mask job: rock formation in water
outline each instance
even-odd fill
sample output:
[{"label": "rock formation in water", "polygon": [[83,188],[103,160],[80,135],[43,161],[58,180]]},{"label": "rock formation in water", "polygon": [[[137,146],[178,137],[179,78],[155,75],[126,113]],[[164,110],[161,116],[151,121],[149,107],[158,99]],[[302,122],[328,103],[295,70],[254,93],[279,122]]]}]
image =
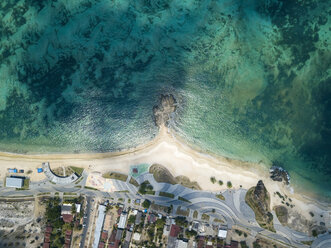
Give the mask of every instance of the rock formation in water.
[{"label": "rock formation in water", "polygon": [[155,124],[160,127],[162,125],[167,125],[169,118],[170,120],[170,116],[176,109],[176,101],[173,95],[169,94],[171,95],[161,95],[161,98],[159,104],[153,107],[154,119]]},{"label": "rock formation in water", "polygon": [[270,170],[270,178],[274,180],[275,181],[283,182],[287,185],[289,185],[290,181],[290,178],[288,172],[284,169],[280,167],[274,166],[272,166]]}]

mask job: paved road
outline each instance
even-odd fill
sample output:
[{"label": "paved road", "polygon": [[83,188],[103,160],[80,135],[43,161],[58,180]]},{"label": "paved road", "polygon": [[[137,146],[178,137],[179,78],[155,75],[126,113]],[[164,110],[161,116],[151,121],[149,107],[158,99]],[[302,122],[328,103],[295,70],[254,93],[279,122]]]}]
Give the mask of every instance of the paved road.
[{"label": "paved road", "polygon": [[[84,218],[83,224],[84,222],[85,226],[84,228],[83,226],[83,232],[81,238],[81,242],[80,247],[84,248],[83,247],[85,246],[85,241],[90,221],[91,209],[92,198],[91,196],[87,196],[86,201],[86,208]],[[85,217],[86,215],[86,219]]]},{"label": "paved road", "polygon": [[313,243],[311,247],[314,248],[330,248],[331,246],[331,237],[330,233],[329,235],[327,234],[323,234],[325,235],[319,235],[319,236]]}]

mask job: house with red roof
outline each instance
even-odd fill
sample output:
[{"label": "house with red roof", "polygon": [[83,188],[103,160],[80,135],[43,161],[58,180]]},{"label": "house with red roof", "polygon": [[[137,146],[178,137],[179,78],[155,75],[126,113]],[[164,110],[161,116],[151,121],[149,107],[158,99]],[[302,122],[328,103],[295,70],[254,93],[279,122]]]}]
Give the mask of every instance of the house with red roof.
[{"label": "house with red roof", "polygon": [[62,217],[64,222],[67,223],[71,223],[73,219],[73,215],[71,214],[63,214]]},{"label": "house with red roof", "polygon": [[173,237],[177,237],[181,230],[182,229],[178,226],[174,224],[172,224],[170,229],[170,233],[169,236]]}]

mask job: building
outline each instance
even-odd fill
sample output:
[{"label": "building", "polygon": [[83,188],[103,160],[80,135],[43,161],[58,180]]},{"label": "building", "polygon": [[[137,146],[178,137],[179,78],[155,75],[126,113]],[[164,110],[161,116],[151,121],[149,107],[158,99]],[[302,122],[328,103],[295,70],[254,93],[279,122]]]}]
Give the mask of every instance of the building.
[{"label": "building", "polygon": [[174,224],[172,226],[171,224],[170,235],[172,237],[177,237],[181,230],[182,229],[178,226]]},{"label": "building", "polygon": [[142,213],[141,211],[138,211],[136,215],[135,224],[135,225],[139,225],[141,223]]},{"label": "building", "polygon": [[104,221],[106,208],[104,205],[99,205],[98,212],[98,216],[96,221],[96,225],[94,235],[94,239],[92,247],[94,248],[98,248],[99,243]]},{"label": "building", "polygon": [[115,240],[116,241],[120,241],[123,235],[123,230],[122,229],[118,229],[116,233]]},{"label": "building", "polygon": [[9,168],[8,171],[10,173],[17,173],[17,169],[13,169]]},{"label": "building", "polygon": [[205,238],[202,236],[200,236],[198,240],[197,247],[198,248],[204,248],[205,246]]},{"label": "building", "polygon": [[6,187],[18,188],[22,188],[24,184],[24,180],[23,178],[13,177],[7,177],[6,180]]},{"label": "building", "polygon": [[76,212],[76,213],[80,213],[81,209],[81,204],[75,204]]},{"label": "building", "polygon": [[195,231],[198,231],[199,227],[199,222],[195,221],[193,221],[192,229]]},{"label": "building", "polygon": [[238,248],[238,244],[240,244],[236,241],[231,240],[231,248]]},{"label": "building", "polygon": [[118,225],[118,229],[124,229],[126,226],[127,217],[128,217],[127,213],[123,212],[122,211]]},{"label": "building", "polygon": [[186,242],[182,240],[177,240],[176,247],[177,248],[187,248],[188,246],[188,242]]},{"label": "building", "polygon": [[67,223],[71,223],[73,219],[73,215],[71,214],[63,214],[62,217],[64,222]]},{"label": "building", "polygon": [[218,238],[225,239],[227,235],[227,230],[225,230],[219,229],[218,234]]},{"label": "building", "polygon": [[133,234],[133,235],[132,239],[136,241],[140,241],[141,237],[141,234],[136,232]]},{"label": "building", "polygon": [[61,207],[61,215],[70,214],[72,213],[72,204],[63,204]]},{"label": "building", "polygon": [[132,232],[130,231],[126,231],[126,237],[125,235],[124,245],[123,243],[122,248],[129,248],[131,240],[132,234]]},{"label": "building", "polygon": [[108,247],[112,248],[116,247],[116,241],[115,237],[116,239],[117,230],[115,229],[113,229],[108,241]]},{"label": "building", "polygon": [[208,241],[206,247],[207,248],[213,248],[213,243],[210,241]]},{"label": "building", "polygon": [[148,218],[148,222],[151,223],[155,223],[157,219],[155,215],[153,213],[149,215]]},{"label": "building", "polygon": [[179,226],[172,224],[170,230],[170,235],[169,233],[167,248],[171,248],[176,247],[177,243],[177,237],[181,230],[181,228]]}]

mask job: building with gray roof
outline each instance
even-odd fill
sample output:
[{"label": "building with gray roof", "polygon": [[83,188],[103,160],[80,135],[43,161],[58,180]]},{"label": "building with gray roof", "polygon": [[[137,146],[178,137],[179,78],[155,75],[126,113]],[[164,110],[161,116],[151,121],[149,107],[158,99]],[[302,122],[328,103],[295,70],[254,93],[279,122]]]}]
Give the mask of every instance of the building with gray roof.
[{"label": "building with gray roof", "polygon": [[6,180],[6,187],[18,188],[22,188],[24,183],[24,179],[23,178],[13,177],[7,177]]},{"label": "building with gray roof", "polygon": [[103,205],[99,205],[98,214],[98,218],[97,216],[95,231],[94,235],[93,248],[98,248],[99,243],[102,229],[103,227],[104,222],[105,214],[106,207]]}]

